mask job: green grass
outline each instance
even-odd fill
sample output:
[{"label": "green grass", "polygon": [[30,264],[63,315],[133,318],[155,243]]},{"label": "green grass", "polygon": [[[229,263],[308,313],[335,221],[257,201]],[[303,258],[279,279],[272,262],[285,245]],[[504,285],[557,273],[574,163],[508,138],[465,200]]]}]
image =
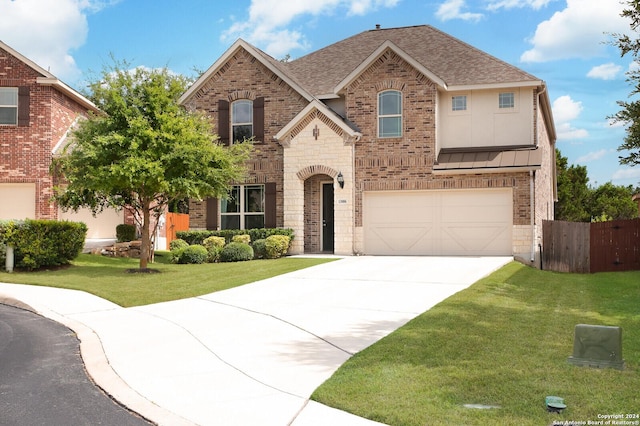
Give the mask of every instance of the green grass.
[{"label": "green grass", "polygon": [[[555,420],[598,421],[598,414],[640,413],[639,393],[640,371],[640,271],[584,275],[547,272],[512,263],[443,302],[377,343],[354,356],[312,395],[313,400],[391,425],[549,425]],[[626,370],[594,369],[569,365],[566,359],[572,354],[574,326],[579,323],[622,326],[623,330],[623,357],[626,362]],[[547,413],[543,399],[548,395],[564,397],[568,408],[561,414]],[[486,410],[464,408],[464,404],[498,405],[502,408]]]},{"label": "green grass", "polygon": [[125,307],[137,306],[197,296],[238,286],[323,263],[332,260],[319,258],[285,258],[269,260],[257,260],[245,262],[192,265],[180,265],[168,263],[168,254],[160,254],[156,256],[156,263],[148,265],[153,269],[158,269],[160,273],[147,274],[137,273],[126,273],[128,269],[137,268],[139,263],[137,259],[111,258],[94,255],[81,255],[68,267],[51,271],[0,273],[0,282],[38,285],[80,290],[91,293]]}]

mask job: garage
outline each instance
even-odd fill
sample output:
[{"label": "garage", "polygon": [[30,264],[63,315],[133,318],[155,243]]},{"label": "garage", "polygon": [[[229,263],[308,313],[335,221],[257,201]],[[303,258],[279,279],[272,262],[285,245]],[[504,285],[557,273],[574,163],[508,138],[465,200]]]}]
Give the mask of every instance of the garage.
[{"label": "garage", "polygon": [[20,219],[35,218],[36,208],[36,187],[35,183],[2,183],[0,186],[0,220]]},{"label": "garage", "polygon": [[512,189],[508,189],[497,189],[430,191],[365,192],[363,196],[364,254],[378,255],[512,255],[512,234],[513,212]]},{"label": "garage", "polygon": [[106,209],[94,217],[90,209],[82,208],[75,212],[69,209],[67,212],[59,211],[59,216],[60,220],[65,220],[85,223],[88,228],[86,239],[116,239],[116,226],[120,224],[124,223],[124,210],[117,211],[113,209]]}]

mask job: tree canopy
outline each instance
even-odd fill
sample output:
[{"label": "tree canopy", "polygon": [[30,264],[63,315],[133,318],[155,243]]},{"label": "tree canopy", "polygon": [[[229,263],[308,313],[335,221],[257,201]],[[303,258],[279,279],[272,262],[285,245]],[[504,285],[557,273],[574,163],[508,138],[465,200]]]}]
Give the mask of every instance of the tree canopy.
[{"label": "tree canopy", "polygon": [[203,114],[187,111],[177,101],[189,84],[188,78],[171,73],[168,69],[126,68],[128,64],[116,63],[111,67],[105,68],[98,80],[91,83],[89,97],[104,113],[79,121],[70,143],[59,158],[54,161],[53,168],[64,184],[59,187],[55,198],[64,209],[90,207],[95,214],[107,207],[129,209],[141,228],[142,241],[140,267],[145,270],[151,254],[151,239],[160,216],[170,202],[187,198],[202,199],[212,196],[224,196],[233,182],[241,179],[245,172],[244,164],[249,155],[251,144],[245,143],[224,147],[219,144],[208,119]]}]

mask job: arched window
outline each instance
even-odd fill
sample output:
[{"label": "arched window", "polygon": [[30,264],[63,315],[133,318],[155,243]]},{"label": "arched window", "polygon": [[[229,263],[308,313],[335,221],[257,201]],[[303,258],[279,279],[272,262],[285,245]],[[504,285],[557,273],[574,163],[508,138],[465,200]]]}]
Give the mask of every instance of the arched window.
[{"label": "arched window", "polygon": [[233,102],[231,115],[232,125],[232,141],[235,143],[244,141],[244,139],[250,139],[253,135],[253,102],[249,100],[240,100]]},{"label": "arched window", "polygon": [[393,90],[389,90],[378,93],[378,137],[382,138],[401,137],[402,135],[402,96],[401,92]]}]

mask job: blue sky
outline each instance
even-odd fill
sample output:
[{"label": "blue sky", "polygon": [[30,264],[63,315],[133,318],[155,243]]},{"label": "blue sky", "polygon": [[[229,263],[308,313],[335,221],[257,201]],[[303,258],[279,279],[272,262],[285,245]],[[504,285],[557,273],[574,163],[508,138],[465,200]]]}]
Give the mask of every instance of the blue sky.
[{"label": "blue sky", "polygon": [[618,111],[617,100],[627,100],[630,90],[625,74],[633,65],[630,57],[621,58],[618,51],[606,43],[610,38],[605,33],[629,33],[629,21],[619,17],[623,7],[617,0],[233,0],[0,0],[0,39],[79,91],[107,64],[111,63],[110,56],[130,62],[132,66],[167,67],[176,72],[194,75],[196,70],[205,70],[238,38],[242,38],[279,59],[288,54],[295,58],[380,24],[384,28],[429,24],[526,71],[547,82],[559,139],[556,144],[571,163],[587,166],[591,185],[599,185],[609,181],[619,185],[640,185],[640,169],[619,165],[617,148],[625,136],[623,125],[610,125],[606,118]]}]

